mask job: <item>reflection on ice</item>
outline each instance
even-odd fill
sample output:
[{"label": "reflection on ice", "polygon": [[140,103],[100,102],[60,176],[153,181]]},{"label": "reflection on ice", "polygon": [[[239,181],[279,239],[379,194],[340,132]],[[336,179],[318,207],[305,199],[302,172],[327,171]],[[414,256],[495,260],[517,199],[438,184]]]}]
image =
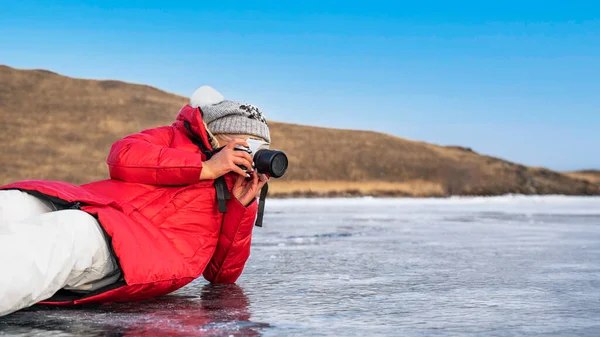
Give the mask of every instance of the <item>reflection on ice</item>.
[{"label": "reflection on ice", "polygon": [[17,333],[25,331],[41,336],[64,333],[71,335],[108,334],[112,336],[139,336],[144,335],[167,336],[186,336],[202,334],[207,336],[226,335],[258,336],[262,328],[268,327],[269,324],[250,322],[249,300],[238,285],[205,285],[200,290],[199,296],[173,295],[138,303],[127,303],[69,308],[59,308],[39,306],[16,313],[0,319],[0,332]]}]

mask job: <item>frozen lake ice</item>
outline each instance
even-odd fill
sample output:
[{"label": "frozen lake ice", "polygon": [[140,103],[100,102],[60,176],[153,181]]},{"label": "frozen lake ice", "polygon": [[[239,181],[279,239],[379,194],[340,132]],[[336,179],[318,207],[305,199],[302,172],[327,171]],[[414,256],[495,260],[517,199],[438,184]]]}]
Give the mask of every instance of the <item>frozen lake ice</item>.
[{"label": "frozen lake ice", "polygon": [[600,335],[600,198],[552,196],[539,197],[505,196],[490,198],[403,199],[308,199],[268,200],[265,228],[255,228],[251,258],[237,285],[211,286],[201,279],[168,296],[144,302],[73,308],[36,307],[0,318],[0,335],[77,336],[193,335],[212,336],[354,336],[388,335],[427,336],[511,336]]}]

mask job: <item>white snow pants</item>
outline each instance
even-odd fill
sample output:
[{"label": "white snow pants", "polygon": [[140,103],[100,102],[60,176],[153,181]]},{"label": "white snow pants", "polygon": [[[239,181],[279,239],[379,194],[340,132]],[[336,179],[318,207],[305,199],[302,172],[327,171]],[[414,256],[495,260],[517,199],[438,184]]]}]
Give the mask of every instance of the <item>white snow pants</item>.
[{"label": "white snow pants", "polygon": [[59,290],[63,288],[75,291],[90,291],[113,282],[118,278],[118,267],[108,248],[100,225],[94,217],[80,210],[65,210],[53,211],[51,205],[26,193],[16,190],[0,191],[0,317],[49,298]]}]

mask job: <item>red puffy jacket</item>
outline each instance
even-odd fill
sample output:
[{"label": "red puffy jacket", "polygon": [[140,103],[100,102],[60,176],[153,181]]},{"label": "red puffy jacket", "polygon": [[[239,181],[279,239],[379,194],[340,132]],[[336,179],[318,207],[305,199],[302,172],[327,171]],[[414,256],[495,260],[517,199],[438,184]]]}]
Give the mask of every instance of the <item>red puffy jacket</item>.
[{"label": "red puffy jacket", "polygon": [[[193,138],[207,149],[211,149],[199,109],[184,105],[172,125],[148,130],[124,138],[113,144],[107,160],[111,179],[78,186],[63,182],[36,180],[21,181],[0,187],[0,189],[18,189],[50,200],[65,207],[79,208],[97,217],[108,236],[123,273],[123,280],[84,296],[62,291],[42,304],[79,304],[97,302],[140,300],[169,293],[184,286],[202,274],[211,282],[234,283],[240,275],[250,252],[251,235],[257,211],[257,202],[245,208],[233,197],[227,203],[227,213],[219,213],[213,179],[200,181],[202,162],[207,159]],[[224,177],[230,191],[236,175],[230,173]]]}]

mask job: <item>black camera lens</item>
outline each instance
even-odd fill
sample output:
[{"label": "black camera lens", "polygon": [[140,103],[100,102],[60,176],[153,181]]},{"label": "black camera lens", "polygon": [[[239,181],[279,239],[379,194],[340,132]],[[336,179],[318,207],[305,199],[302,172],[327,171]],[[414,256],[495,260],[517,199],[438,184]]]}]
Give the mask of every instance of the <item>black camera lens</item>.
[{"label": "black camera lens", "polygon": [[288,159],[284,152],[279,151],[275,150],[259,150],[254,157],[254,161],[256,169],[259,173],[267,174],[271,177],[276,178],[282,177],[285,173],[288,167]]}]

